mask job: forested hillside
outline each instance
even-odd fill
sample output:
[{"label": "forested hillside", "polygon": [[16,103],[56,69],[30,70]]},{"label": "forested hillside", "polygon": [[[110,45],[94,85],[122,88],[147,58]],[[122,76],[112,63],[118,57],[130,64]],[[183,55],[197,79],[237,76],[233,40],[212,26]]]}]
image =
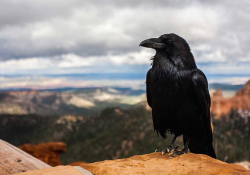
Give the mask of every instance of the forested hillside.
[{"label": "forested hillside", "polygon": [[[163,148],[167,146],[171,140],[171,136],[164,140],[158,136],[153,130],[151,115],[151,111],[146,110],[144,106],[140,105],[126,110],[118,108],[108,108],[102,111],[101,114],[89,117],[76,116],[50,117],[42,117],[31,115],[23,115],[19,116],[7,115],[0,116],[0,138],[8,142],[17,146],[26,143],[38,143],[52,141],[64,141],[67,145],[67,149],[66,153],[62,155],[61,159],[64,164],[80,161],[93,162],[108,159],[113,159],[127,157],[137,154],[143,154],[152,152],[157,148]],[[232,111],[229,118],[224,116],[218,120],[214,120],[214,145],[219,159],[229,162],[241,161],[250,159],[250,133],[249,129],[250,123],[250,116],[243,117],[236,112]],[[180,137],[176,143],[182,146],[182,138]]]}]

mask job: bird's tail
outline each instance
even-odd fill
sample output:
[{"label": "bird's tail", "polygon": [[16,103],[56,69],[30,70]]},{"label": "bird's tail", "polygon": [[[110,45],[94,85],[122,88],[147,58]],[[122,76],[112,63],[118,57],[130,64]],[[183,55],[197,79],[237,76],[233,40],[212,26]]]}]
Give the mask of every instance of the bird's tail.
[{"label": "bird's tail", "polygon": [[216,155],[213,147],[212,142],[205,141],[203,140],[204,141],[193,139],[191,137],[189,144],[189,146],[188,147],[191,153],[201,154],[205,154],[213,158],[216,158]]}]

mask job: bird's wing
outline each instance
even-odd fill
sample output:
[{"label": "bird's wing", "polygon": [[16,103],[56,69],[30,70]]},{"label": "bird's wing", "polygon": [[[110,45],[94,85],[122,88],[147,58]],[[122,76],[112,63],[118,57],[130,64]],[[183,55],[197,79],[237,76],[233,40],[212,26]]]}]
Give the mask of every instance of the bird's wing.
[{"label": "bird's wing", "polygon": [[152,108],[152,102],[151,98],[150,85],[151,73],[151,69],[149,69],[148,73],[147,71],[146,82],[146,93],[148,105]]},{"label": "bird's wing", "polygon": [[196,94],[197,100],[203,116],[205,120],[205,124],[207,129],[207,135],[209,136],[209,140],[211,141],[213,140],[212,135],[211,122],[210,113],[210,109],[211,101],[208,89],[208,83],[206,77],[202,71],[198,69],[196,69],[196,70],[192,72],[192,81]]}]

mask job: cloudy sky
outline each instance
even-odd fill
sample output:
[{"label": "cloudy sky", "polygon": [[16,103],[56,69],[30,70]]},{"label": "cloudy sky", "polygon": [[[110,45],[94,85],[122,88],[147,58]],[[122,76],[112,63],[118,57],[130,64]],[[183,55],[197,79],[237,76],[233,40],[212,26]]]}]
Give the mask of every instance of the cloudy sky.
[{"label": "cloudy sky", "polygon": [[[233,0],[206,0],[202,1],[178,0],[167,1],[135,0],[120,1],[114,0],[55,0],[51,1],[45,0],[0,0],[0,87],[10,87],[20,86],[21,82],[25,86],[39,86],[41,82],[49,84],[65,84],[67,78],[63,77],[58,78],[44,77],[44,75],[52,74],[113,73],[135,73],[145,74],[150,65],[149,58],[155,54],[153,50],[138,47],[139,43],[145,39],[159,36],[165,33],[176,33],[187,40],[192,50],[199,68],[203,70],[207,75],[227,75],[235,78],[235,83],[244,83],[250,76],[250,0],[237,1]],[[26,77],[12,78],[16,76],[26,75]]]}]

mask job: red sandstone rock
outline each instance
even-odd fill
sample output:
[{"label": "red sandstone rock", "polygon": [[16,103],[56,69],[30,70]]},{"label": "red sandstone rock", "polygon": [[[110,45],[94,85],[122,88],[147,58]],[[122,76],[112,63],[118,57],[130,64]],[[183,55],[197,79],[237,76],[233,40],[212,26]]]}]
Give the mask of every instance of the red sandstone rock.
[{"label": "red sandstone rock", "polygon": [[236,92],[235,96],[234,96],[231,98],[224,98],[220,89],[213,93],[213,95],[211,98],[211,114],[212,112],[215,116],[215,120],[216,119],[220,118],[221,115],[227,115],[231,109],[234,109],[242,112],[246,111],[250,111],[250,79],[244,86],[243,88]]},{"label": "red sandstone rock", "polygon": [[129,158],[114,160],[108,160],[89,164],[85,164],[79,165],[96,175],[128,175],[132,174],[155,175],[162,175],[160,174],[169,175],[205,175],[234,175],[250,175],[250,171],[246,169],[239,165],[233,164],[228,164],[224,162],[217,160],[205,155],[198,154],[194,154],[190,153],[175,157],[170,157],[167,155],[161,155],[161,153],[150,153],[152,154],[141,155],[137,155]]},{"label": "red sandstone rock", "polygon": [[60,158],[60,154],[65,152],[66,150],[66,144],[65,144],[61,142],[50,142],[46,143],[42,143],[37,145],[35,145],[26,144],[19,146],[19,148],[44,162],[52,166],[54,166],[61,165]]},{"label": "red sandstone rock", "polygon": [[248,80],[248,81],[244,86],[243,88],[238,91],[237,90],[236,96],[244,96],[242,95],[250,97],[250,80]]},{"label": "red sandstone rock", "polygon": [[223,97],[221,89],[219,89],[214,92],[212,97],[211,98],[211,112],[215,115],[215,119],[217,119],[223,114],[228,114],[228,112],[229,112],[231,108],[231,103],[230,105],[229,99]]}]

